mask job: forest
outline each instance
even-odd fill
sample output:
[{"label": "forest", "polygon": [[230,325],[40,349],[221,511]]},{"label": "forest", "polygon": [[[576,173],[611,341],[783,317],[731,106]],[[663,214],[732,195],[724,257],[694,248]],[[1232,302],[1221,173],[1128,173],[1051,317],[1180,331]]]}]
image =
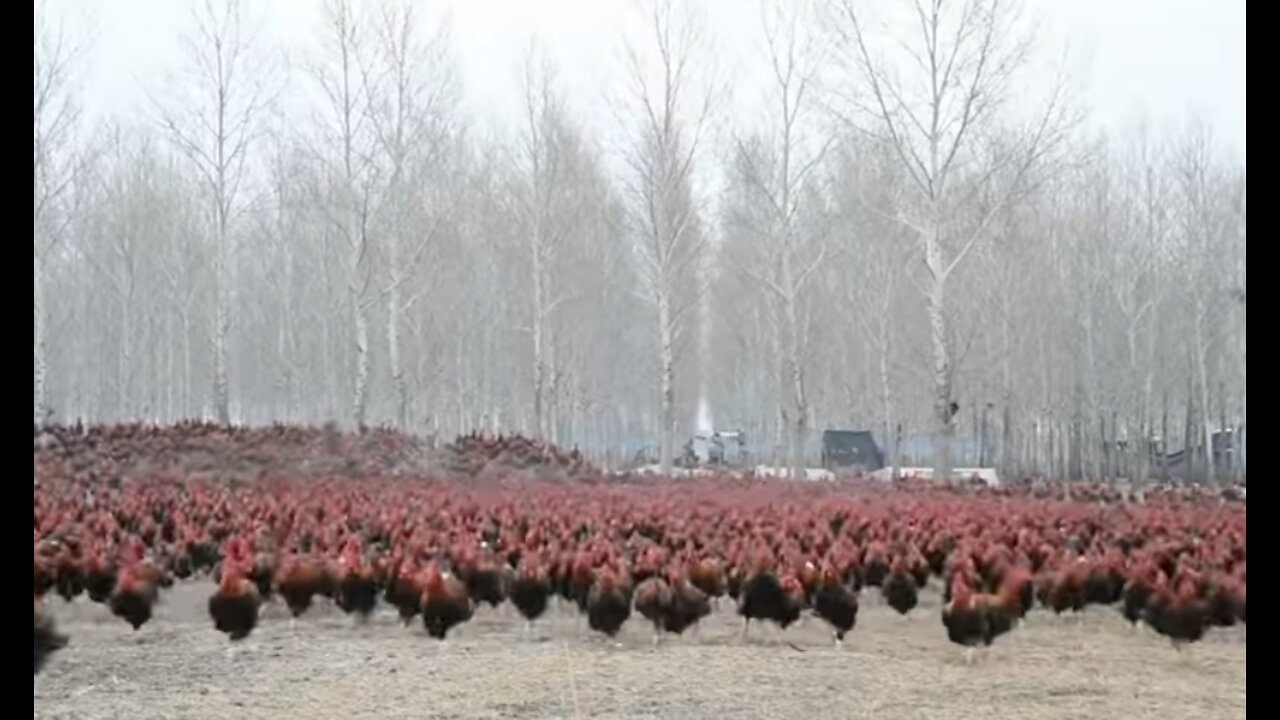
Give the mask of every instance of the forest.
[{"label": "forest", "polygon": [[[885,3],[752,1],[758,35],[747,39],[762,80],[748,81],[717,57],[718,33],[686,2],[636,3],[632,31],[617,34],[617,82],[588,97],[571,94],[546,43],[530,43],[520,69],[520,111],[507,134],[481,131],[469,106],[449,26],[416,2],[329,0],[302,44],[281,47],[260,31],[259,6],[236,0],[199,0],[185,17],[181,62],[164,72],[133,113],[88,114],[81,79],[94,57],[93,35],[64,8],[37,4],[34,51],[34,421],[213,421],[388,426],[444,440],[477,429],[539,436],[615,467],[652,444],[668,469],[684,438],[701,429],[743,430],[760,460],[794,468],[814,464],[823,428],[870,429],[892,459],[927,452],[921,463],[995,466],[1008,475],[1140,480],[1161,475],[1164,454],[1186,449],[1196,478],[1243,479],[1245,398],[1245,166],[1199,117],[1137,118],[1126,132],[1098,129],[1065,66],[1035,41],[1026,7],[996,0],[925,1],[897,16]],[[599,105],[613,120],[606,133],[581,118]],[[1230,453],[1203,452],[1223,430],[1236,440]]]}]

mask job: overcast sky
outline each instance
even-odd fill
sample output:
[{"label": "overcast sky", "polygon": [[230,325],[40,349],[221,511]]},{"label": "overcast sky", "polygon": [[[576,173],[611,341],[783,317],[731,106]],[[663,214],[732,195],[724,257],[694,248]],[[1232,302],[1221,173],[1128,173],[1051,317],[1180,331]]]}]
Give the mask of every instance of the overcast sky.
[{"label": "overcast sky", "polygon": [[[1245,146],[1245,0],[1030,0],[1029,9],[1042,15],[1046,45],[1070,39],[1073,75],[1092,111],[1092,121],[1122,133],[1144,112],[1156,126],[1179,121],[1189,111],[1197,113],[1211,125],[1219,142],[1241,154]],[[575,109],[586,114],[589,123],[607,122],[602,94],[616,71],[620,34],[624,31],[628,0],[421,0],[425,14],[452,17],[454,51],[463,74],[466,105],[491,127],[513,116],[519,106],[518,65],[533,35],[554,53]],[[92,51],[92,68],[83,80],[86,100],[92,110],[127,110],[140,102],[139,82],[151,82],[179,59],[176,36],[188,16],[185,0],[52,0],[58,14],[96,13],[97,39]],[[689,0],[705,14],[724,69],[742,104],[752,88],[746,62],[759,18],[752,8],[755,0]],[[265,15],[264,36],[295,44],[316,28],[321,0],[260,0],[256,5]]]}]

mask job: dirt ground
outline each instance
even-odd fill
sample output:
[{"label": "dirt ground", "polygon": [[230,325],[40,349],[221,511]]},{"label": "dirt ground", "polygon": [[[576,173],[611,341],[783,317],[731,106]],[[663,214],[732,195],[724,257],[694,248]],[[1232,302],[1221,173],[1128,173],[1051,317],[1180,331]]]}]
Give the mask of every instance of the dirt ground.
[{"label": "dirt ground", "polygon": [[258,630],[229,657],[225,638],[214,630],[204,608],[212,585],[190,582],[167,593],[155,619],[136,633],[84,598],[69,606],[54,598],[48,605],[72,640],[35,680],[35,717],[53,719],[305,718],[309,720],[391,718],[807,718],[1105,718],[1244,718],[1246,705],[1245,629],[1216,630],[1182,654],[1147,629],[1132,631],[1115,610],[1093,607],[1079,621],[1034,611],[1020,628],[998,641],[990,656],[966,667],[963,650],[947,641],[939,616],[939,597],[930,590],[909,618],[900,618],[873,593],[864,593],[857,626],[842,648],[833,647],[827,626],[816,617],[786,631],[753,627],[748,642],[741,640],[741,623],[730,600],[693,635],[667,638],[655,649],[649,627],[636,615],[623,629],[620,646],[594,636],[574,614],[553,606],[529,638],[513,608],[482,609],[445,644],[429,640],[418,622],[407,630],[385,609],[363,628],[329,607],[315,608],[291,630],[282,606],[268,605]]}]

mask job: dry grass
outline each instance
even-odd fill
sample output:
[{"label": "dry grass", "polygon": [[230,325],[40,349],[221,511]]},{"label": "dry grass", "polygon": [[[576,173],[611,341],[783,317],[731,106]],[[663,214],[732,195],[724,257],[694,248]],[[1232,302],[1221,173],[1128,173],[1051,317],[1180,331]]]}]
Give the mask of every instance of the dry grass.
[{"label": "dry grass", "polygon": [[290,632],[282,607],[270,605],[257,632],[229,659],[226,640],[214,631],[203,607],[212,586],[202,583],[181,585],[168,593],[156,619],[137,633],[82,598],[69,607],[54,599],[49,605],[73,640],[36,679],[35,717],[52,719],[303,718],[310,720],[372,718],[767,718],[790,717],[877,718],[1105,718],[1243,718],[1245,714],[1245,630],[1216,630],[1181,655],[1148,630],[1132,631],[1113,609],[1091,608],[1080,623],[1038,611],[974,666],[965,666],[961,649],[948,643],[938,617],[940,599],[930,592],[909,619],[901,619],[871,594],[865,594],[856,629],[842,648],[833,648],[827,627],[814,617],[784,633],[753,627],[750,642],[741,641],[741,625],[729,601],[697,632],[653,648],[650,629],[635,615],[622,632],[621,647],[593,636],[574,615],[554,607],[528,640],[514,610],[484,608],[445,645],[430,641],[418,624],[407,630],[385,611],[363,628],[329,608],[316,608]]}]

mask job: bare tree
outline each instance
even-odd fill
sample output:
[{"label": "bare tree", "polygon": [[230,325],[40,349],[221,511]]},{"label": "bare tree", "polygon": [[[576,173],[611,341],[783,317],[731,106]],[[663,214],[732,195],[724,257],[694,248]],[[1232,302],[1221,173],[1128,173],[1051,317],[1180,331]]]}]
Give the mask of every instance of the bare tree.
[{"label": "bare tree", "polygon": [[47,342],[46,271],[49,256],[66,232],[71,216],[57,207],[66,196],[75,177],[76,155],[73,143],[80,110],[75,93],[74,81],[85,46],[85,40],[73,36],[61,18],[51,18],[46,2],[37,2],[35,9],[34,68],[34,273],[34,413],[36,422],[42,422],[50,412],[46,396],[48,346]]},{"label": "bare tree", "polygon": [[[1052,87],[1042,110],[1025,126],[997,135],[1006,123],[1000,115],[1014,80],[1027,63],[1030,35],[1018,28],[1018,5],[995,0],[964,0],[955,4],[937,0],[918,0],[915,5],[916,33],[910,38],[894,37],[903,51],[901,68],[875,51],[865,17],[853,0],[837,0],[837,33],[865,78],[869,107],[858,107],[851,119],[857,124],[869,117],[868,129],[890,142],[916,190],[916,211],[903,213],[902,221],[914,229],[926,273],[924,286],[933,355],[933,406],[936,424],[935,471],[940,478],[950,478],[955,424],[953,345],[947,302],[948,280],[1027,181],[1028,174],[1061,144],[1073,119],[1066,109],[1061,81]],[[969,210],[979,198],[986,198],[976,218]]]},{"label": "bare tree", "polygon": [[374,65],[380,82],[364,84],[368,94],[369,116],[386,177],[385,242],[387,279],[383,292],[386,308],[386,329],[389,370],[396,400],[395,417],[399,427],[407,427],[411,391],[402,358],[402,340],[405,317],[423,295],[422,286],[407,294],[410,279],[450,217],[453,161],[448,156],[452,151],[456,82],[448,54],[447,25],[425,38],[413,5],[405,0],[383,3],[374,26],[376,45]]},{"label": "bare tree", "polygon": [[695,165],[716,95],[708,82],[700,93],[694,82],[692,64],[702,39],[693,17],[674,18],[671,0],[657,1],[649,17],[657,59],[651,63],[635,46],[627,45],[630,99],[639,122],[634,123],[632,143],[625,157],[630,176],[625,184],[631,228],[636,237],[638,269],[644,287],[643,296],[656,310],[660,373],[660,464],[663,471],[670,470],[674,454],[676,365],[688,345],[691,315],[700,302],[704,280],[702,265],[708,232],[702,225],[695,190]]},{"label": "bare tree", "polygon": [[[1204,477],[1211,482],[1219,479],[1215,456],[1212,387],[1211,378],[1222,354],[1221,338],[1225,323],[1224,310],[1230,299],[1228,283],[1231,278],[1231,269],[1224,261],[1232,244],[1228,235],[1236,229],[1231,199],[1232,183],[1225,182],[1212,151],[1212,137],[1203,123],[1192,121],[1177,148],[1174,162],[1178,195],[1180,242],[1183,246],[1185,280],[1184,289],[1191,328],[1190,339],[1191,366],[1196,397],[1192,403],[1197,411],[1193,421],[1201,431],[1194,444],[1203,443]],[[1192,437],[1187,437],[1188,449],[1193,445]]]},{"label": "bare tree", "polygon": [[192,13],[193,27],[181,37],[186,59],[185,78],[171,79],[164,101],[152,97],[158,119],[174,143],[192,162],[207,190],[214,250],[213,407],[217,421],[227,423],[231,421],[228,369],[228,337],[232,316],[230,309],[233,280],[229,275],[233,223],[242,209],[247,168],[251,147],[260,134],[259,117],[273,98],[268,82],[273,68],[266,55],[255,52],[253,32],[246,22],[244,8],[240,0],[202,0]]},{"label": "bare tree", "polygon": [[524,125],[518,150],[520,174],[514,195],[521,256],[528,258],[527,278],[533,294],[528,331],[532,346],[533,415],[535,432],[541,437],[556,438],[558,390],[566,382],[571,350],[566,343],[568,333],[557,327],[559,317],[587,295],[594,284],[581,265],[601,238],[595,237],[604,202],[600,179],[594,171],[580,129],[572,124],[557,82],[556,69],[549,58],[532,44],[526,54],[524,70]]},{"label": "bare tree", "polygon": [[377,296],[374,290],[374,244],[371,235],[378,167],[375,158],[377,145],[370,100],[381,95],[368,47],[369,34],[364,17],[350,0],[329,0],[325,6],[325,25],[322,54],[310,69],[322,92],[326,115],[315,152],[325,169],[327,183],[317,198],[320,210],[326,213],[348,253],[347,297],[354,322],[354,344],[355,352],[352,418],[356,427],[364,427],[366,422],[370,376],[370,313]]},{"label": "bare tree", "polygon": [[818,74],[825,62],[825,49],[816,35],[808,3],[785,4],[767,0],[761,4],[762,29],[771,82],[766,92],[767,128],[759,137],[737,140],[734,157],[737,179],[753,188],[752,201],[761,203],[760,224],[755,233],[764,244],[765,267],[745,269],[770,294],[780,334],[775,344],[782,350],[782,376],[791,418],[787,458],[793,477],[803,477],[811,411],[806,386],[808,334],[805,305],[816,271],[829,256],[829,234],[814,231],[818,226],[802,227],[805,212],[821,212],[821,165],[837,135],[823,132],[812,123],[818,108],[815,97]]}]

